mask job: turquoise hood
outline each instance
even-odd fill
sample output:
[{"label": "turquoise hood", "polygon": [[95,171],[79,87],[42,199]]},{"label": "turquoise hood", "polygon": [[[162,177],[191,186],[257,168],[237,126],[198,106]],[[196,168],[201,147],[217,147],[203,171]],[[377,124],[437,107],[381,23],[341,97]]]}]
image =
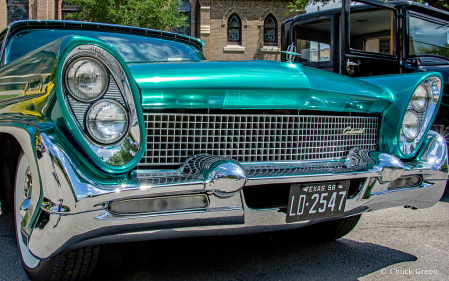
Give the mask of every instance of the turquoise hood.
[{"label": "turquoise hood", "polygon": [[175,108],[192,109],[196,108],[207,109],[284,109],[317,110],[344,112],[381,113],[392,101],[390,94],[384,89],[375,85],[356,79],[305,67],[300,64],[290,64],[281,62],[261,61],[216,62],[201,61],[197,62],[170,62],[134,63],[127,64],[142,93],[142,103],[144,109],[162,109]]}]

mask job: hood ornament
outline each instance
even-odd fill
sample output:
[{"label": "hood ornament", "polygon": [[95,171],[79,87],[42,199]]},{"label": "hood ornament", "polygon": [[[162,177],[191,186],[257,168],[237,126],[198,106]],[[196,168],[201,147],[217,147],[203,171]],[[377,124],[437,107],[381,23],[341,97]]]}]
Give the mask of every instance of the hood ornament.
[{"label": "hood ornament", "polygon": [[365,128],[357,129],[352,129],[351,126],[349,126],[344,129],[343,128],[342,134],[347,135],[360,134],[364,134],[365,132]]},{"label": "hood ornament", "polygon": [[288,46],[287,51],[281,51],[281,53],[283,53],[287,54],[286,57],[286,62],[288,63],[292,63],[294,60],[296,55],[297,56],[301,56],[301,54],[297,53],[296,52],[296,48],[292,41],[292,44]]}]

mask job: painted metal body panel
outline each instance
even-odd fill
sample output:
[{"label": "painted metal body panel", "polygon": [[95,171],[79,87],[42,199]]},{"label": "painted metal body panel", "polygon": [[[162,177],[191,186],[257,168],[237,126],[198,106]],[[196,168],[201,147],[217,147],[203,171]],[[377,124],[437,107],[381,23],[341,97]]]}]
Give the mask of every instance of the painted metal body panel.
[{"label": "painted metal body panel", "polygon": [[386,90],[375,85],[329,73],[304,67],[299,64],[293,64],[265,61],[213,62],[204,61],[191,63],[186,62],[178,63],[152,63],[130,64],[129,67],[142,93],[143,107],[146,109],[165,108],[246,109],[280,109],[319,110],[341,112],[381,113],[391,103],[391,97]]},{"label": "painted metal body panel", "polygon": [[[347,19],[361,12],[372,10],[376,6],[394,10],[396,14],[392,19],[392,55],[361,51],[349,47],[350,40],[349,35],[343,40],[345,44],[340,44],[338,28],[327,30],[330,34],[330,48],[334,50],[332,60],[324,64],[320,62],[306,62],[307,66],[355,77],[362,77],[407,73],[437,72],[442,74],[444,87],[441,108],[434,120],[434,129],[447,136],[449,129],[449,117],[446,113],[449,108],[449,57],[442,52],[438,51],[439,47],[445,48],[444,43],[443,46],[424,44],[423,51],[413,50],[410,18],[414,16],[425,21],[440,25],[436,29],[448,26],[449,12],[412,1],[393,1],[373,3],[361,1],[367,5],[354,5],[343,14]],[[299,15],[287,20],[283,23],[282,50],[286,50],[289,45],[294,41],[294,30],[304,24],[311,26],[315,23],[319,24],[321,20],[326,19],[331,20],[334,26],[342,26],[339,22],[343,9],[336,8]],[[419,32],[430,38],[436,35],[430,34],[426,35],[425,32],[431,32],[424,29]],[[375,22],[381,19],[373,17],[370,21]],[[321,39],[317,32],[316,41]],[[313,35],[310,40],[314,42]],[[352,67],[347,62],[353,63]]]}]

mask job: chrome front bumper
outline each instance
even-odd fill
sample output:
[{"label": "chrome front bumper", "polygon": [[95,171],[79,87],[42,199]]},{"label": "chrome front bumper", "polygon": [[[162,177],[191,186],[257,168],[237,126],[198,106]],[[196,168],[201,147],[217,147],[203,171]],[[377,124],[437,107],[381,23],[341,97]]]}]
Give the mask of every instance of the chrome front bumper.
[{"label": "chrome front bumper", "polygon": [[[353,150],[344,163],[331,162],[327,163],[282,163],[267,165],[266,163],[242,165],[231,160],[219,158],[211,162],[204,161],[197,165],[185,165],[176,171],[151,171],[135,173],[133,177],[120,181],[99,183],[89,178],[76,168],[65,152],[44,133],[40,135],[40,151],[37,163],[42,185],[42,202],[38,221],[34,228],[24,228],[22,232],[32,253],[41,259],[47,259],[65,250],[96,244],[181,237],[261,232],[297,228],[327,220],[323,219],[286,224],[286,213],[279,208],[253,209],[248,207],[242,190],[242,186],[255,186],[278,183],[294,183],[345,180],[362,178],[366,179],[356,194],[346,202],[345,217],[369,211],[398,206],[409,206],[419,208],[427,208],[437,203],[443,194],[447,178],[447,146],[445,140],[439,135],[431,130],[416,160],[402,163],[398,158],[384,153]],[[109,204],[125,199],[144,198],[193,194],[207,194],[209,202],[208,208],[194,210],[133,215],[117,215],[108,211]],[[420,175],[423,179],[419,186],[396,189],[389,189],[389,183],[401,176]],[[325,167],[319,172],[311,174],[307,165]]]}]

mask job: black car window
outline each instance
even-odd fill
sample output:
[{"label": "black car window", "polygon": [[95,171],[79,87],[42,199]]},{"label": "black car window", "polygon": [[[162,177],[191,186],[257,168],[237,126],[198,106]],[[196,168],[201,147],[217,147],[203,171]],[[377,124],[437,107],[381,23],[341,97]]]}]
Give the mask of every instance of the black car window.
[{"label": "black car window", "polygon": [[331,61],[331,48],[330,44],[331,38],[331,19],[320,21],[302,24],[295,26],[295,36],[296,52],[301,54],[300,59],[302,61],[320,62]]},{"label": "black car window", "polygon": [[127,62],[167,61],[186,61],[199,60],[203,59],[201,54],[186,44],[155,38],[132,35],[114,33],[71,30],[30,30],[17,33],[10,39],[6,48],[5,57],[6,55],[5,64],[51,42],[62,37],[73,35],[84,36],[99,39],[115,49],[124,59]]},{"label": "black car window", "polygon": [[381,54],[393,55],[393,28],[394,12],[390,10],[377,9],[373,10],[358,12],[351,13],[350,24],[350,46],[352,49]]},{"label": "black car window", "polygon": [[434,54],[442,56],[449,58],[449,28],[447,23],[441,23],[433,22],[412,16],[409,18],[410,24],[409,47],[409,55],[422,54]]}]

